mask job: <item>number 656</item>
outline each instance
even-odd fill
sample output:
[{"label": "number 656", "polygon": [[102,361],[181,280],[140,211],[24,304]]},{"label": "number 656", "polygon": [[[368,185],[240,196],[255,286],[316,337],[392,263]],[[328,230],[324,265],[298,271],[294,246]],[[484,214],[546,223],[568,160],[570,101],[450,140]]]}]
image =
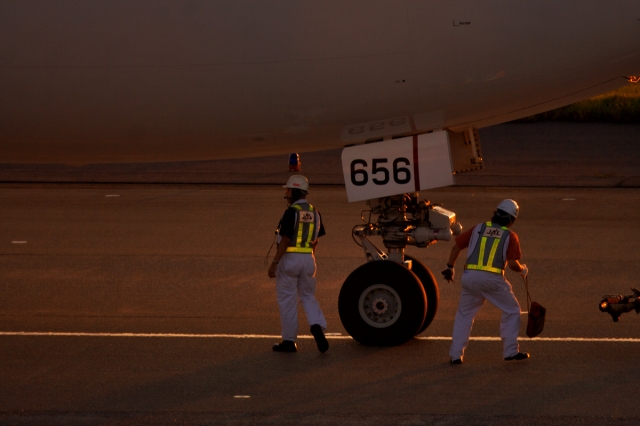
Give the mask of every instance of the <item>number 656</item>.
[{"label": "number 656", "polygon": [[[368,163],[363,159],[355,159],[351,162],[350,169],[350,175],[352,184],[356,186],[363,186],[367,184],[369,180],[369,172],[367,171]],[[384,185],[390,182],[390,172],[388,168],[384,166],[390,161],[386,158],[373,158],[371,168],[372,182],[377,185]],[[411,181],[411,172],[407,167],[403,167],[411,164],[407,158],[401,157],[393,160],[392,167],[392,174],[394,182],[398,184],[405,184]],[[355,169],[360,165],[362,168]]]}]

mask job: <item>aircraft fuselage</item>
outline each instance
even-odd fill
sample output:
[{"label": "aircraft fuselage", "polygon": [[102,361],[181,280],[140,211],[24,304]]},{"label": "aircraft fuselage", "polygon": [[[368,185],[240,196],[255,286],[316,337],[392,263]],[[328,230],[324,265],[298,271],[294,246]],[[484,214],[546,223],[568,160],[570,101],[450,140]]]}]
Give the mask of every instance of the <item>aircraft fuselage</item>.
[{"label": "aircraft fuselage", "polygon": [[0,162],[59,162],[68,163],[202,160],[330,149],[377,139],[422,133],[432,130],[478,128],[516,119],[581,100],[626,84],[625,76],[640,74],[640,2],[633,0],[606,2],[594,0],[541,1],[409,0],[324,1],[228,0],[6,0],[0,4]]}]

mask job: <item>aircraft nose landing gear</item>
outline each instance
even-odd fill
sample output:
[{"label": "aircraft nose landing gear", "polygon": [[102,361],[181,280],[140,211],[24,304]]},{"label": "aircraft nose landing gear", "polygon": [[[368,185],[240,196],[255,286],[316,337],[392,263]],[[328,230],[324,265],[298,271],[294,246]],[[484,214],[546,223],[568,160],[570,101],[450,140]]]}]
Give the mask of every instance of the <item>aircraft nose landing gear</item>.
[{"label": "aircraft nose landing gear", "polygon": [[[417,201],[417,194],[395,196],[367,201],[371,208],[370,214],[378,214],[377,222],[356,226],[353,231],[354,240],[358,238],[368,261],[351,273],[344,283],[340,292],[338,306],[341,320],[348,333],[357,341],[366,345],[388,346],[402,344],[426,329],[432,321],[437,310],[439,292],[435,278],[428,268],[414,258],[404,255],[405,246],[412,244],[423,248],[439,240],[449,240],[461,231],[461,226],[456,222],[454,213],[432,205],[427,201]],[[389,255],[377,248],[367,237],[380,234]]]}]

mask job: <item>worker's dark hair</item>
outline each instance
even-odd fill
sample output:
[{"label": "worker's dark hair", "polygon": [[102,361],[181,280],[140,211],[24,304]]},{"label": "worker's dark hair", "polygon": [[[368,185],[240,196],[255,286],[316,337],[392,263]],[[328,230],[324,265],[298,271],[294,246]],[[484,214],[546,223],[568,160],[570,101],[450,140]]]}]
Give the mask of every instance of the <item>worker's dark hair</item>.
[{"label": "worker's dark hair", "polygon": [[298,188],[291,188],[292,200],[293,202],[297,201],[307,194],[307,192],[302,190]]},{"label": "worker's dark hair", "polygon": [[502,226],[506,226],[514,222],[515,218],[507,213],[499,209],[497,209],[494,213],[493,218],[492,216],[491,222]]}]

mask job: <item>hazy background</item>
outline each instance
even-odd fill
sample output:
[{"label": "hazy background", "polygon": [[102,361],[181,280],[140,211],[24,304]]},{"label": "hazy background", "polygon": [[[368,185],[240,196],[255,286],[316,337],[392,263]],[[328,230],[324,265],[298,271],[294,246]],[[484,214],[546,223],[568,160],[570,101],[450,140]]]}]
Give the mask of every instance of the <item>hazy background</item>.
[{"label": "hazy background", "polygon": [[[640,95],[640,84],[630,84],[620,89],[591,99],[514,122],[480,129],[481,152],[484,159],[483,170],[456,176],[456,184],[460,186],[571,186],[594,187],[636,187],[640,186]],[[0,164],[0,183],[107,183],[256,184],[272,185],[284,182],[288,179],[288,156],[277,156],[211,161],[115,164],[91,164],[80,166],[57,164]],[[301,154],[302,171],[314,185],[344,185],[340,159],[341,149]]]}]

